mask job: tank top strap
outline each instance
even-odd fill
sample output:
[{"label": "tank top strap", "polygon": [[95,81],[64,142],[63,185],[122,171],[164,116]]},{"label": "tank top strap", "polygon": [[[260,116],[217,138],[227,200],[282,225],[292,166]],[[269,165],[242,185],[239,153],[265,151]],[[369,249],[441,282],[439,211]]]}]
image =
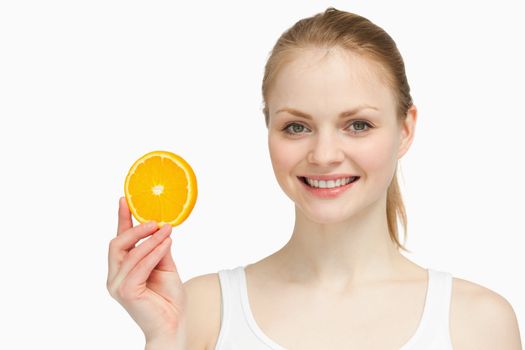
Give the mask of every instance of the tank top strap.
[{"label": "tank top strap", "polygon": [[249,329],[245,322],[245,318],[242,303],[242,280],[243,266],[238,266],[231,269],[223,269],[218,271],[221,293],[221,321],[220,330],[215,349],[226,350],[242,348],[243,344],[248,341],[244,338],[248,338],[249,344]]},{"label": "tank top strap", "polygon": [[429,309],[427,315],[427,322],[429,326],[433,328],[444,327],[448,330],[449,322],[450,307],[452,283],[452,275],[448,272],[431,269],[429,271],[431,278],[429,288],[430,288],[428,297],[430,302],[428,304]]},{"label": "tank top strap", "polygon": [[232,311],[232,300],[233,289],[232,282],[230,276],[230,270],[226,269],[218,270],[219,282],[220,280],[221,300],[221,313],[220,320],[221,318],[220,332],[216,344],[216,349],[221,349],[225,340],[226,334],[228,333]]},{"label": "tank top strap", "polygon": [[450,305],[452,285],[452,275],[447,272],[428,268],[428,284],[425,305],[418,332],[410,344],[406,349],[415,349],[424,348],[433,349],[434,344],[441,344],[442,348],[451,349],[449,326]]}]

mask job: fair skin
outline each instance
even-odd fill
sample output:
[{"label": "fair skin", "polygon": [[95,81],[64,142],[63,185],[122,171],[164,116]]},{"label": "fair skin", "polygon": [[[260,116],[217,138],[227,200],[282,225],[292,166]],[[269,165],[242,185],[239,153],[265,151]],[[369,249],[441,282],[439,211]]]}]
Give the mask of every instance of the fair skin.
[{"label": "fair skin", "polygon": [[[426,271],[401,255],[388,235],[386,212],[386,193],[399,159],[406,153],[413,139],[417,114],[415,105],[410,108],[404,121],[396,119],[394,97],[368,60],[337,50],[303,50],[293,62],[282,69],[271,88],[268,99],[269,112],[268,143],[272,166],[280,187],[295,205],[295,223],[291,238],[282,249],[261,261],[246,267],[247,281],[253,312],[262,330],[276,342],[287,348],[306,349],[323,348],[329,338],[334,348],[378,348],[399,347],[407,341],[418,322],[418,308],[424,300]],[[307,191],[299,175],[353,174],[361,178],[337,198],[320,198]],[[408,307],[414,317],[396,318],[385,318],[385,312],[399,313]],[[372,106],[340,119],[340,113],[364,105]],[[400,293],[396,308],[380,302]],[[385,336],[371,343],[367,327]],[[285,108],[295,109],[311,117],[305,118],[286,112],[277,112]],[[287,322],[280,321],[282,313],[287,315]],[[306,338],[303,334],[317,334],[315,338]]]},{"label": "fair skin", "polygon": [[[126,310],[143,331],[148,347],[160,349],[166,344],[176,345],[180,348],[185,348],[186,339],[183,335],[185,328],[185,317],[186,295],[170,251],[172,227],[167,224],[159,229],[154,221],[138,225],[133,227],[130,211],[124,196],[119,201],[119,217],[116,237],[111,240],[108,251],[108,272],[106,285],[110,295],[118,301]],[[146,240],[137,245],[142,238]]]},{"label": "fair skin", "polygon": [[[386,192],[399,160],[408,150],[413,141],[418,111],[414,105],[407,111],[406,118],[400,122],[395,116],[394,96],[381,78],[381,73],[372,62],[343,50],[308,49],[302,51],[295,60],[280,71],[268,96],[269,116],[268,143],[273,169],[280,187],[295,204],[295,223],[291,238],[283,248],[268,257],[245,267],[251,309],[258,325],[270,339],[288,349],[399,349],[411,339],[419,324],[424,304],[427,285],[427,271],[403,256],[388,235],[386,212]],[[481,286],[454,277],[450,321],[453,349],[521,349],[516,317],[509,303],[499,295]],[[361,176],[354,186],[338,197],[329,199],[319,198],[307,191],[297,176],[335,173],[351,174]],[[343,119],[338,118],[340,113],[361,105],[373,106]],[[290,108],[309,115],[309,119],[278,110]],[[209,349],[213,349],[218,331],[216,327]],[[373,128],[363,126],[363,121],[369,123]]]},{"label": "fair skin", "polygon": [[[267,336],[287,349],[400,349],[413,335],[419,323],[425,299],[427,277],[426,270],[403,256],[388,236],[386,213],[386,192],[399,160],[408,150],[413,140],[417,116],[416,107],[412,105],[403,121],[396,120],[394,98],[375,65],[360,56],[334,49],[327,55],[324,49],[305,50],[278,74],[268,97],[269,112],[268,143],[273,168],[279,185],[295,205],[295,225],[290,239],[278,252],[245,267],[250,307],[257,324]],[[118,234],[110,243],[107,287],[111,295],[123,305],[145,333],[146,349],[197,350],[214,350],[221,327],[221,292],[217,273],[194,277],[182,284],[170,251],[169,226],[159,230],[142,225],[132,227],[130,211],[123,197],[120,202]],[[516,317],[509,303],[495,292],[465,280],[454,278],[450,311],[451,340],[455,350],[488,349],[519,350],[521,346]],[[354,186],[337,198],[321,199],[306,192],[297,175],[347,173],[361,176]],[[365,109],[350,117],[338,120],[339,113],[366,103],[377,109]],[[312,116],[308,119],[277,111],[285,107],[292,108]],[[284,127],[297,135],[285,134]],[[363,127],[363,120],[374,128]],[[140,245],[136,245],[141,238],[147,238]]]},{"label": "fair skin", "polygon": [[[278,183],[286,194],[295,204],[295,225],[291,239],[282,250],[279,257],[286,266],[285,271],[297,282],[335,291],[342,291],[371,282],[407,277],[401,275],[408,270],[420,276],[426,272],[406,260],[398,251],[388,235],[386,212],[386,192],[400,158],[406,153],[413,140],[417,114],[416,106],[411,106],[403,123],[396,118],[394,97],[388,87],[382,83],[373,66],[365,59],[336,50],[328,54],[325,49],[313,50],[304,51],[292,64],[285,66],[276,79],[268,98],[269,111],[268,142],[272,164]],[[320,199],[306,191],[298,175],[322,175],[335,173],[351,174],[361,176],[351,189],[336,198]],[[365,104],[374,108],[363,109],[354,115],[339,119],[339,113]],[[296,116],[288,112],[276,112],[284,108],[296,109],[311,116],[311,120]],[[286,127],[294,134],[290,135],[281,130]],[[374,128],[368,128],[363,122],[369,123]],[[288,126],[293,122],[302,126]]]}]

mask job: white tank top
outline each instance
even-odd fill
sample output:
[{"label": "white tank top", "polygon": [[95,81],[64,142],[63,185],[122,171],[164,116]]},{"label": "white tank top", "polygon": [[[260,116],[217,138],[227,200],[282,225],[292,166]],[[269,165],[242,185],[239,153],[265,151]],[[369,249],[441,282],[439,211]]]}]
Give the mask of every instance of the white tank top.
[{"label": "white tank top", "polygon": [[[221,289],[221,326],[215,349],[216,350],[288,350],[271,339],[260,329],[255,320],[250,308],[246,284],[245,266],[239,266],[232,269],[223,269],[218,272]],[[449,329],[449,313],[452,283],[452,277],[450,273],[429,268],[427,292],[423,314],[417,329],[411,338],[399,350],[452,350]]]}]

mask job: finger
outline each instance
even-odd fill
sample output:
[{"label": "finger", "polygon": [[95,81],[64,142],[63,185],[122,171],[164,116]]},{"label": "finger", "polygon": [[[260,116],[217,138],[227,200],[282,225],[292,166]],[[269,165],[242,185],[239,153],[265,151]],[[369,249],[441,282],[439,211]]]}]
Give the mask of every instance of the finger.
[{"label": "finger", "polygon": [[130,249],[134,248],[136,243],[141,239],[146,237],[157,231],[157,224],[154,220],[150,222],[138,225],[112,239],[109,245],[108,258],[108,283],[112,280],[117,273],[124,258]]},{"label": "finger", "polygon": [[113,248],[117,251],[128,251],[135,247],[136,243],[140,240],[154,233],[159,230],[156,221],[150,221],[145,223],[138,225],[120,234],[112,240]]},{"label": "finger", "polygon": [[138,263],[167,237],[171,232],[171,225],[166,224],[149,238],[130,251],[122,262],[122,263],[115,279],[115,283],[118,285]]},{"label": "finger", "polygon": [[126,279],[126,283],[130,286],[137,286],[145,283],[148,279],[151,274],[153,269],[157,266],[159,262],[166,254],[170,247],[171,241],[172,241],[170,237],[167,237],[158,245],[133,268],[129,273]]},{"label": "finger", "polygon": [[155,268],[161,271],[176,272],[177,272],[177,269],[171,253],[171,245],[169,250],[168,248],[168,252],[164,255]]},{"label": "finger", "polygon": [[118,222],[117,235],[118,235],[133,227],[133,225],[130,211],[127,202],[126,197],[120,197],[119,202],[118,218]]}]

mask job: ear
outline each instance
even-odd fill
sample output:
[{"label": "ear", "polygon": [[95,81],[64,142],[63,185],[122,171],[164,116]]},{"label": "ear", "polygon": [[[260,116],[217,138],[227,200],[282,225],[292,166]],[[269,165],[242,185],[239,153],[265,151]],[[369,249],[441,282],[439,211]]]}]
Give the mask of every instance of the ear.
[{"label": "ear", "polygon": [[400,159],[408,150],[414,138],[416,122],[417,120],[417,109],[415,105],[413,105],[407,110],[407,115],[404,121],[402,122],[401,127],[400,141],[397,158]]}]

